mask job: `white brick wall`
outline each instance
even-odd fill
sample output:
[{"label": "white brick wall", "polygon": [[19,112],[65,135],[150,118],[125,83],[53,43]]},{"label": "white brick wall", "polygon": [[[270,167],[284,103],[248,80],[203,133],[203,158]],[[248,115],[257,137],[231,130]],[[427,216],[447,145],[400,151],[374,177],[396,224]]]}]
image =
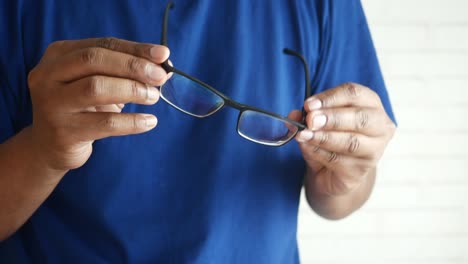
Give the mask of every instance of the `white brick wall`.
[{"label": "white brick wall", "polygon": [[371,199],[360,211],[341,221],[333,222],[322,219],[310,211],[303,198],[300,209],[298,237],[302,262],[306,264],[358,263],[409,264],[468,264],[468,0],[362,0],[368,18],[399,124],[399,129],[380,165],[378,179]]}]

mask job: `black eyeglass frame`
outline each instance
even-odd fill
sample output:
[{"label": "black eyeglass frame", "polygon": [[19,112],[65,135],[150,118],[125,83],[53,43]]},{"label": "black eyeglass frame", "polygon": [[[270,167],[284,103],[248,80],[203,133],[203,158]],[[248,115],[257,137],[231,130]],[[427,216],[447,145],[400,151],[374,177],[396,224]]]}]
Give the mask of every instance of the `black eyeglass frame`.
[{"label": "black eyeglass frame", "polygon": [[[239,110],[239,113],[237,123],[237,131],[240,136],[256,143],[271,146],[281,146],[292,140],[298,132],[308,128],[305,124],[305,118],[306,114],[304,108],[302,108],[302,112],[303,118],[301,123],[283,116],[279,114],[261,109],[256,107],[240,103],[230,98],[211,86],[196,78],[170,65],[168,60],[167,60],[161,64],[162,68],[168,73],[172,72],[182,76],[196,83],[212,92],[222,99],[224,104],[209,114],[204,116],[198,116],[185,111],[176,106],[172,103],[168,101],[169,104],[178,110],[184,113],[195,117],[202,118],[209,116],[217,112],[226,106],[228,106]],[[257,141],[242,134],[239,130],[239,125],[242,114],[246,111],[252,111],[273,117],[288,123],[298,128],[298,129],[291,138],[278,144],[273,144]],[[299,53],[285,47],[282,51],[286,54],[299,58],[304,66],[305,76],[305,100],[309,97],[311,92],[310,85],[309,67],[304,57]],[[174,2],[169,1],[166,7],[163,20],[163,27],[161,39],[161,45],[168,47],[167,42],[167,34],[169,10],[174,7]],[[167,100],[162,96],[163,99]]]}]

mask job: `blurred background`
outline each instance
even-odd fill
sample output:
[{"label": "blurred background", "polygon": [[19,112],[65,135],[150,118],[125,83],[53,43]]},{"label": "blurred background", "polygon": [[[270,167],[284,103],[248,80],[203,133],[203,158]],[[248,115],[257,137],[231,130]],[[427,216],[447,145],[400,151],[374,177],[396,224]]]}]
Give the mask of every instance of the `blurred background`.
[{"label": "blurred background", "polygon": [[378,177],[374,191],[369,201],[362,209],[346,219],[334,222],[322,219],[313,213],[303,198],[300,207],[298,236],[302,263],[307,264],[361,263],[404,264],[468,264],[468,0],[362,0],[368,19],[399,125],[397,133],[380,164]]}]

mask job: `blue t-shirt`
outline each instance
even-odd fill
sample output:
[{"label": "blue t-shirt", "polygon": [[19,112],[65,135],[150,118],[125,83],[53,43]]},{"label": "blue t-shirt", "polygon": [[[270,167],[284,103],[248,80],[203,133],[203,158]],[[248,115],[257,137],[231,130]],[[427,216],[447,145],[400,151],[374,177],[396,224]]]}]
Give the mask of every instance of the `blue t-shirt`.
[{"label": "blue t-shirt", "polygon": [[[159,121],[156,129],[144,134],[103,139],[95,142],[92,156],[84,167],[68,172],[55,190],[26,223],[12,236],[0,244],[0,263],[298,263],[299,257],[296,239],[298,206],[305,165],[297,144],[293,141],[282,147],[269,147],[253,143],[238,136],[236,132],[237,110],[226,108],[208,118],[199,119],[183,114],[162,101],[153,106],[127,105],[123,111],[155,114]],[[180,69],[208,83],[235,100],[285,115],[303,106],[304,72],[299,61],[281,53],[285,46],[302,53],[310,65],[313,92],[317,93],[345,82],[357,82],[372,88],[379,94],[389,116],[394,119],[360,0],[271,1],[265,0],[193,1],[179,0],[170,14],[168,36],[172,62]],[[0,10],[0,143],[32,123],[31,103],[27,85],[27,74],[38,62],[47,46],[55,40],[110,36],[140,42],[159,43],[166,0],[99,0],[62,1],[44,0],[3,1]]]}]

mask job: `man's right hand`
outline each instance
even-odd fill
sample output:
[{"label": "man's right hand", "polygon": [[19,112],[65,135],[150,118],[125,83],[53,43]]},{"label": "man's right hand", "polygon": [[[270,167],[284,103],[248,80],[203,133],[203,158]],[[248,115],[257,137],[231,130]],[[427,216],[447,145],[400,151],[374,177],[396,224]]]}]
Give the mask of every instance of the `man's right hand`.
[{"label": "man's right hand", "polygon": [[60,171],[65,171],[83,166],[91,154],[93,141],[107,137],[141,133],[150,130],[156,126],[157,121],[156,116],[138,113],[132,114],[120,113],[125,103],[132,103],[149,105],[157,103],[159,96],[159,90],[153,86],[163,85],[169,76],[159,65],[169,58],[169,50],[165,46],[138,43],[112,38],[100,38],[71,41],[60,41],[52,43],[47,49],[39,64],[29,73],[28,81],[33,107],[33,123],[31,127],[32,141],[36,152],[49,168]]}]

